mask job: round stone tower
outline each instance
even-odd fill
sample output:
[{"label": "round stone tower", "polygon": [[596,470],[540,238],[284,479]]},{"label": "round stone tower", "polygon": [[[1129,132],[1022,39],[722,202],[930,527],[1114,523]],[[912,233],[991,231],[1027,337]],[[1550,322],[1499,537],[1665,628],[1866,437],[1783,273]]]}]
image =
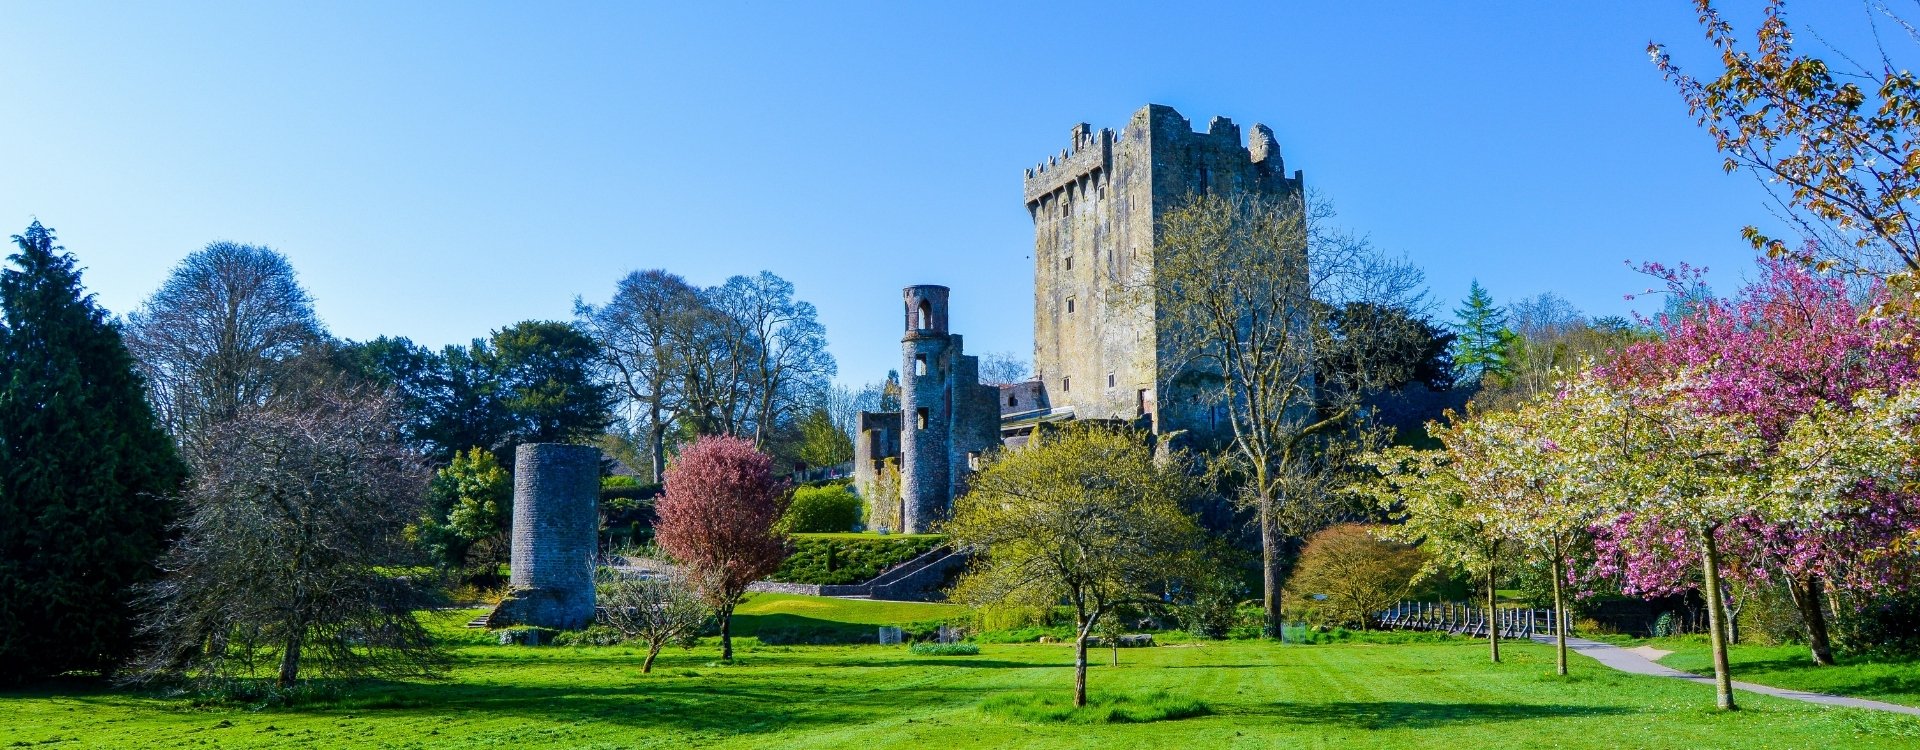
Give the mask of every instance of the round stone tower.
[{"label": "round stone tower", "polygon": [[502,607],[512,622],[554,628],[581,628],[592,622],[595,614],[594,559],[597,549],[600,450],[594,447],[557,444],[523,444],[518,447],[515,459],[511,568],[512,608],[504,601]]},{"label": "round stone tower", "polygon": [[903,354],[901,406],[901,494],[904,512],[903,533],[927,533],[951,502],[950,446],[952,408],[948,356],[948,287],[920,284],[903,289],[906,329],[902,342]]}]

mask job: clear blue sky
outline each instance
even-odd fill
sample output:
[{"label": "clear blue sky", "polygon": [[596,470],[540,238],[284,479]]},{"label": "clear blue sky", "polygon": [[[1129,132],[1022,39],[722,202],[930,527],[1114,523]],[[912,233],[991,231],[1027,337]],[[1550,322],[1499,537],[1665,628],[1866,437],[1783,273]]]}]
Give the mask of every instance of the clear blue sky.
[{"label": "clear blue sky", "polygon": [[[334,334],[357,339],[400,334],[431,345],[461,342],[524,318],[570,318],[573,297],[602,300],[625,271],[662,266],[703,285],[766,268],[790,280],[818,307],[846,383],[874,380],[898,362],[900,287],[933,282],[954,288],[953,324],[974,351],[1031,352],[1031,224],[1021,204],[1021,170],[1064,146],[1072,123],[1117,127],[1144,102],[1172,104],[1199,125],[1215,114],[1272,126],[1290,165],[1340,207],[1340,222],[1417,261],[1449,309],[1475,276],[1503,301],[1554,290],[1594,315],[1627,312],[1622,295],[1647,286],[1623,260],[1690,261],[1711,266],[1724,290],[1752,265],[1738,228],[1768,218],[1758,185],[1730,175],[1643,52],[1649,38],[1675,43],[1698,70],[1709,64],[1687,0],[1621,3],[1175,3],[760,5],[312,3],[157,4],[5,3],[0,10],[0,227],[13,234],[35,216],[55,228],[88,269],[87,283],[116,314],[136,307],[180,257],[216,238],[267,244],[289,255]],[[1798,17],[1838,38],[1862,27],[1857,3],[1803,4]]]}]

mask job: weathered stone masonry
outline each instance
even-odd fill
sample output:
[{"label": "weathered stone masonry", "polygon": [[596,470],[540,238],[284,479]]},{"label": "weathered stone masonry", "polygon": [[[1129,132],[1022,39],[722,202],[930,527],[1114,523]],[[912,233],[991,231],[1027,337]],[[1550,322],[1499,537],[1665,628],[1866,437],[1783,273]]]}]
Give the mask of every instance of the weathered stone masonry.
[{"label": "weathered stone masonry", "polygon": [[873,479],[891,450],[899,453],[901,533],[926,533],[942,520],[983,452],[999,444],[999,388],[979,385],[977,357],[964,354],[962,337],[948,332],[948,287],[925,285],[903,289],[904,333],[902,341],[901,412],[862,413],[861,434],[856,446],[856,478],[863,493],[876,503],[891,499],[873,497]]},{"label": "weathered stone masonry", "polygon": [[1054,409],[1070,409],[1076,419],[1145,419],[1156,432],[1188,431],[1205,436],[1225,428],[1212,410],[1171,384],[1175,377],[1163,318],[1154,299],[1137,291],[1150,280],[1157,249],[1156,227],[1161,214],[1197,194],[1235,193],[1296,200],[1302,195],[1302,175],[1296,170],[1289,178],[1271,129],[1257,123],[1243,146],[1240,127],[1225,117],[1213,117],[1205,132],[1195,132],[1187,119],[1168,106],[1150,105],[1136,111],[1123,131],[1094,130],[1084,123],[1072,127],[1069,147],[1024,174],[1024,199],[1035,228],[1035,373]]},{"label": "weathered stone masonry", "polygon": [[1244,144],[1240,127],[1225,117],[1214,117],[1202,133],[1170,106],[1149,105],[1135,112],[1121,132],[1078,124],[1071,129],[1069,147],[1025,173],[1022,195],[1035,229],[1034,381],[995,388],[978,385],[976,358],[962,354],[961,337],[948,332],[948,288],[916,285],[905,290],[901,412],[862,413],[856,447],[856,485],[871,502],[895,500],[874,497],[875,481],[886,460],[897,455],[901,472],[900,531],[925,532],[948,513],[980,454],[1003,443],[1017,445],[1041,423],[1068,419],[1109,420],[1138,424],[1161,434],[1184,432],[1202,441],[1218,440],[1229,429],[1222,414],[1185,385],[1207,373],[1181,372],[1170,353],[1172,333],[1158,300],[1137,290],[1149,288],[1158,249],[1157,225],[1164,213],[1198,194],[1242,194],[1273,200],[1303,200],[1303,178],[1298,170],[1288,175],[1271,129],[1256,123]]},{"label": "weathered stone masonry", "polygon": [[600,451],[595,447],[554,444],[526,444],[518,447],[515,460],[510,593],[493,614],[493,625],[521,624],[564,629],[581,628],[592,622],[595,614],[594,566],[597,549]]}]

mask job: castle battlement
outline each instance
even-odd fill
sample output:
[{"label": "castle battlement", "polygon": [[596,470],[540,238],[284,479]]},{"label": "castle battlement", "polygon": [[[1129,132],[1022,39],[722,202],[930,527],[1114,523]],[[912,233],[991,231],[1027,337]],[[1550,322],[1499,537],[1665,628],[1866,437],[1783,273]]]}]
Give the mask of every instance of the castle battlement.
[{"label": "castle battlement", "polygon": [[1121,143],[1150,142],[1154,150],[1236,152],[1263,171],[1285,178],[1279,146],[1270,127],[1257,123],[1252,126],[1250,139],[1243,140],[1241,127],[1223,115],[1211,118],[1204,131],[1196,130],[1189,119],[1167,105],[1150,104],[1135,112],[1127,126],[1119,133],[1105,127],[1096,132],[1085,122],[1071,128],[1069,147],[1025,171],[1024,196],[1030,210],[1036,208],[1041,199],[1080,181],[1110,175],[1114,168],[1115,151]]},{"label": "castle battlement", "polygon": [[1040,197],[1062,189],[1068,184],[1102,171],[1111,169],[1115,134],[1111,129],[1104,128],[1094,133],[1086,122],[1073,126],[1070,146],[1046,161],[1026,170],[1025,194],[1028,204],[1036,203]]}]

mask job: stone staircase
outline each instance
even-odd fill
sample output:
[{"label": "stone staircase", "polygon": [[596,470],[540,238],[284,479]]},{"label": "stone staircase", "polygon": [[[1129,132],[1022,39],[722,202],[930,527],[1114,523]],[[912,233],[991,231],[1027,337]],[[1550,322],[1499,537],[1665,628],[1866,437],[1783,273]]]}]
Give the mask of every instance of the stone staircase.
[{"label": "stone staircase", "polygon": [[868,599],[902,601],[930,601],[941,597],[941,591],[950,576],[968,560],[967,552],[955,550],[948,545],[940,545],[916,557],[886,569],[874,578],[864,583],[838,585],[798,584],[761,581],[751,585],[748,591],[807,595],[854,599]]}]

